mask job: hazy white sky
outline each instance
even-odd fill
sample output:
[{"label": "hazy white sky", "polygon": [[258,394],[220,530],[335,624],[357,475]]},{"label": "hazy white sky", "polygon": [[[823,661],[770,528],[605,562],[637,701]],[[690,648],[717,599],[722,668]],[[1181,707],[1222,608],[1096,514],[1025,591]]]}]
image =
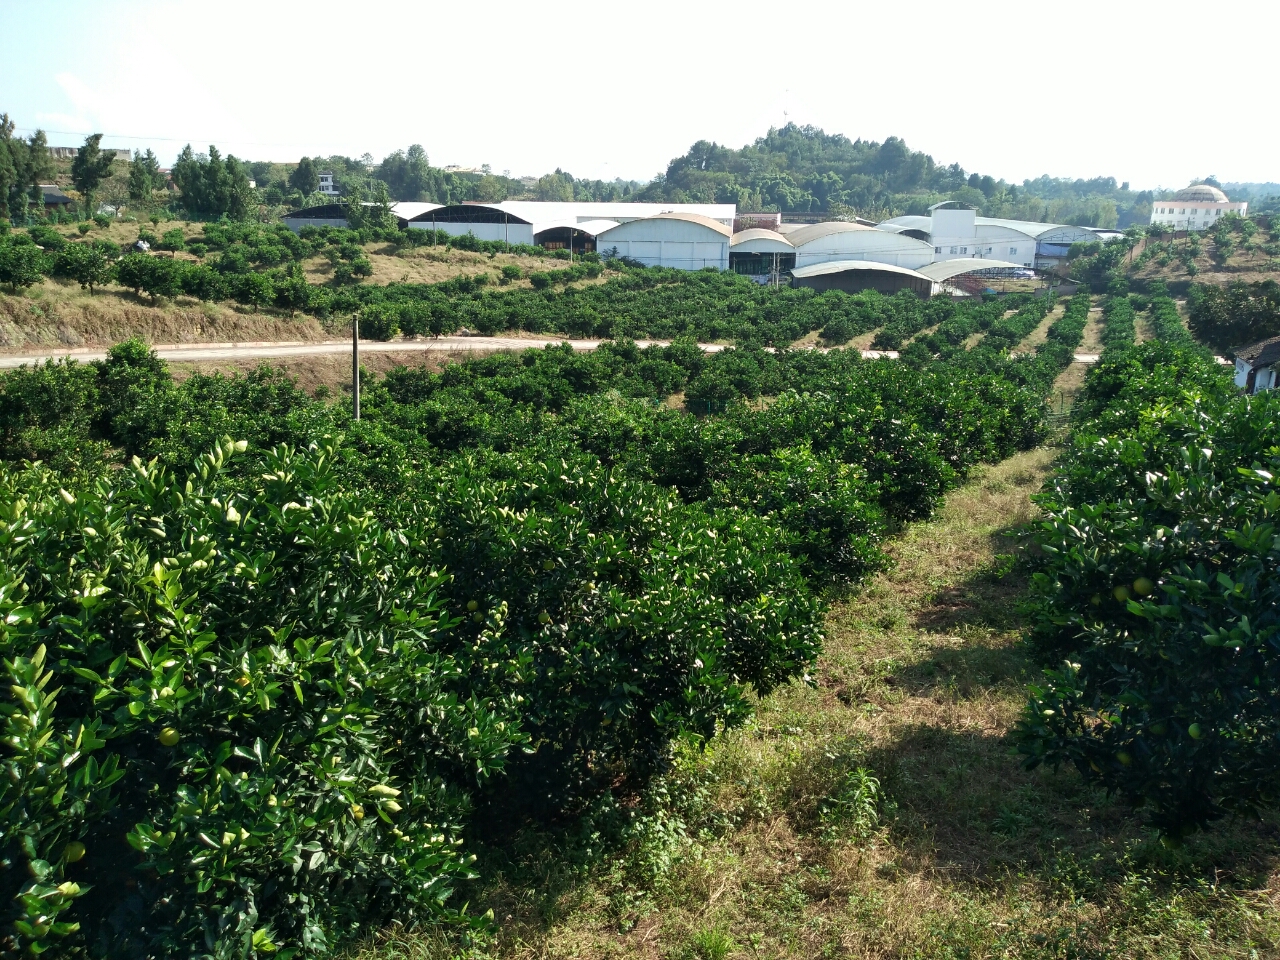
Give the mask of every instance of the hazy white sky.
[{"label": "hazy white sky", "polygon": [[832,3],[650,2],[638,4],[365,2],[93,0],[0,0],[0,104],[24,134],[43,126],[53,145],[78,145],[87,132],[105,132],[104,146],[154,148],[166,165],[188,140],[201,150],[211,143],[246,159],[295,160],[303,154],[383,155],[412,143],[423,143],[433,164],[489,165],[517,176],[563,168],[580,177],[649,179],[699,138],[739,147],[788,119],[865,140],[897,135],[941,161],[1017,182],[1045,173],[1070,177],[1113,176],[1136,187],[1178,187],[1211,173],[1223,180],[1280,181],[1280,128],[1275,115],[1275,38],[1280,35],[1280,3],[1221,0],[1211,5],[1129,0]]}]

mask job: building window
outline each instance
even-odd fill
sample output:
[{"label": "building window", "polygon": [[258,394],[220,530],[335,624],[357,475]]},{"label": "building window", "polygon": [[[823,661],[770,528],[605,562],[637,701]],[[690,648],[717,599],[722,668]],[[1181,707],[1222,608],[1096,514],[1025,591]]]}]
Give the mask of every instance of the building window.
[{"label": "building window", "polygon": [[962,254],[967,254],[968,250],[967,246],[961,246],[959,252]]},{"label": "building window", "polygon": [[950,246],[950,253],[952,254],[956,254],[957,252],[957,248],[956,246],[952,246],[951,248]]},{"label": "building window", "polygon": [[935,254],[941,254],[942,252],[942,247],[939,246],[934,248],[935,250]]},{"label": "building window", "polygon": [[1016,256],[1018,251],[1017,247],[1010,247],[1009,252],[1010,256]]}]

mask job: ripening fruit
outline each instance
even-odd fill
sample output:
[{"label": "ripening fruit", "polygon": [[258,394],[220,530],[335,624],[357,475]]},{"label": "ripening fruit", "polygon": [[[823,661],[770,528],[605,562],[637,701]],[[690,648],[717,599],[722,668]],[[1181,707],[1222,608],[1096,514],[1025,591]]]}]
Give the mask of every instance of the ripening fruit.
[{"label": "ripening fruit", "polygon": [[364,810],[362,804],[352,804],[350,809],[353,817],[357,822],[362,820],[364,817]]},{"label": "ripening fruit", "polygon": [[1133,592],[1139,596],[1148,596],[1153,593],[1155,586],[1152,580],[1146,577],[1138,577],[1133,584]]},{"label": "ripening fruit", "polygon": [[1193,739],[1200,739],[1203,735],[1201,727],[1198,723],[1193,723],[1188,726],[1188,735]]},{"label": "ripening fruit", "polygon": [[1100,606],[1103,601],[1102,595],[1096,593],[1091,596],[1089,603],[1094,606]]},{"label": "ripening fruit", "polygon": [[177,730],[171,727],[164,727],[161,731],[158,737],[159,742],[166,747],[173,747],[179,742],[180,736]]},{"label": "ripening fruit", "polygon": [[553,570],[555,566],[554,561],[548,559],[543,561],[543,570],[548,572]]},{"label": "ripening fruit", "polygon": [[471,600],[466,603],[466,608],[468,612],[475,612],[478,608],[478,602],[475,600]]},{"label": "ripening fruit", "polygon": [[1117,761],[1123,766],[1129,766],[1132,762],[1132,756],[1126,751],[1121,751],[1116,754]]},{"label": "ripening fruit", "polygon": [[85,845],[78,841],[70,841],[64,849],[64,860],[68,863],[74,863],[79,861],[85,856],[86,850]]},{"label": "ripening fruit", "polygon": [[1130,591],[1128,585],[1121,585],[1114,588],[1113,595],[1116,600],[1123,603],[1127,602],[1130,598]]},{"label": "ripening fruit", "polygon": [[483,622],[484,618],[482,614],[477,611],[472,614],[472,618],[473,622],[478,623]]},{"label": "ripening fruit", "polygon": [[546,611],[542,611],[538,616],[538,622],[544,625],[550,623],[551,619],[550,615]]},{"label": "ripening fruit", "polygon": [[1150,732],[1158,736],[1164,735],[1167,729],[1165,723],[1155,723],[1150,725]]}]

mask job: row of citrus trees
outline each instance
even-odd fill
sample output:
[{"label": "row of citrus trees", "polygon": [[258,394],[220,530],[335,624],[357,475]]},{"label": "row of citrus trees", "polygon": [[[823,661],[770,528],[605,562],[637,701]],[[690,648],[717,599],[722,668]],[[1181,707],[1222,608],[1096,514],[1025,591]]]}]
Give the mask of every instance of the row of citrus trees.
[{"label": "row of citrus trees", "polygon": [[[10,689],[0,708],[6,777],[0,779],[0,850],[8,942],[17,950],[94,955],[321,955],[385,920],[484,925],[460,904],[473,869],[470,842],[531,818],[566,817],[599,803],[625,804],[666,762],[674,740],[707,737],[747,716],[751,698],[804,673],[821,646],[821,587],[883,567],[880,542],[903,522],[926,514],[969,467],[1038,442],[1044,405],[1036,395],[998,376],[830,356],[738,351],[706,357],[689,344],[641,351],[626,343],[588,358],[552,349],[370,381],[360,423],[266,370],[246,377],[192,376],[179,383],[143,344],[129,343],[96,364],[63,363],[16,371],[1,379],[0,652]],[[778,394],[763,411],[734,400],[721,415],[701,419],[652,403],[672,386],[706,375]]]},{"label": "row of citrus trees", "polygon": [[[1280,797],[1280,600],[1277,469],[1280,465],[1280,395],[1241,396],[1224,370],[1201,350],[1180,346],[1176,336],[1125,349],[1121,341],[1132,336],[1132,309],[1125,297],[1108,302],[1108,321],[1117,323],[1117,336],[1094,371],[1076,408],[1074,436],[1041,503],[1046,516],[1037,536],[1048,559],[1035,580],[1034,643],[1056,665],[1035,688],[1020,729],[1021,748],[1031,764],[1072,764],[1086,777],[1145,810],[1170,842],[1229,814],[1252,814]],[[1153,327],[1171,323],[1158,297],[1152,304]]]}]

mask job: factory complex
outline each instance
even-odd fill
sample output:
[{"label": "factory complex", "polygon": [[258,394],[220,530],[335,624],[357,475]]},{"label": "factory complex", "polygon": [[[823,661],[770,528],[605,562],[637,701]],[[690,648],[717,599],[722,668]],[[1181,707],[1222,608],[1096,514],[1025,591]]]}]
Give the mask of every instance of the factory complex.
[{"label": "factory complex", "polygon": [[[453,236],[472,235],[478,240],[625,257],[643,264],[689,270],[729,270],[767,282],[784,282],[821,289],[898,291],[906,288],[926,296],[946,290],[958,292],[950,281],[969,273],[979,277],[1031,275],[1031,271],[1050,270],[1064,263],[1072,243],[1096,241],[1114,232],[1074,226],[987,218],[960,204],[948,201],[930,208],[928,216],[903,216],[876,223],[862,221],[786,222],[784,214],[739,214],[734,204],[595,202],[553,202],[510,200],[492,203],[472,202],[444,205],[421,202],[398,202],[391,207],[402,228],[432,230]],[[336,202],[297,211],[283,219],[295,231],[307,226],[346,226],[345,207]]]}]

